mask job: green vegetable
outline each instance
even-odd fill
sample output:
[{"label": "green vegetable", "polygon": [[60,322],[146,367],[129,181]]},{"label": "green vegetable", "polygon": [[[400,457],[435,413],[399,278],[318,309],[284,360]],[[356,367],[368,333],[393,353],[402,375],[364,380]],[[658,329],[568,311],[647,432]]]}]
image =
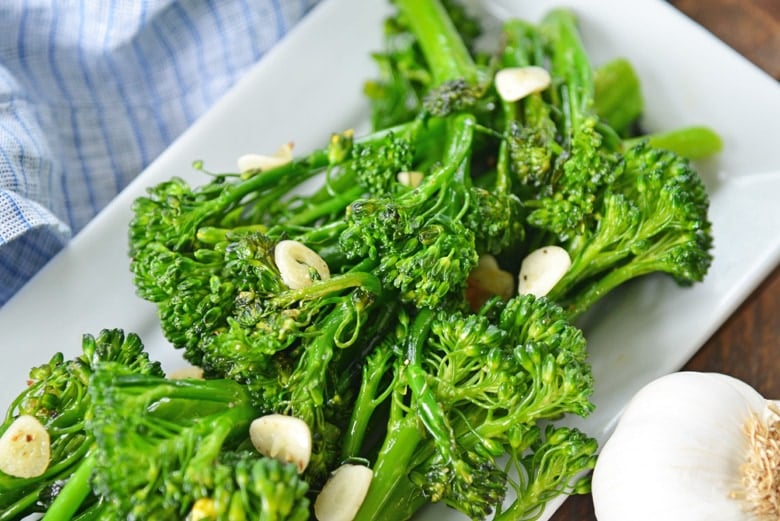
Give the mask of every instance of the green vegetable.
[{"label": "green vegetable", "polygon": [[[383,28],[385,41],[382,49],[371,54],[377,66],[379,78],[365,81],[364,92],[371,102],[371,121],[374,129],[386,128],[412,120],[416,117],[423,108],[424,100],[435,81],[428,66],[425,62],[418,38],[410,25],[413,20],[401,11],[386,19]],[[467,53],[475,54],[477,47],[476,43],[483,31],[480,23],[456,0],[443,0],[440,6],[446,10],[451,24],[456,30]],[[462,48],[459,54],[464,55]]]},{"label": "green vegetable", "polygon": [[[139,294],[158,304],[163,331],[175,347],[185,349],[185,358],[203,368],[208,377],[230,378],[246,386],[258,410],[296,415],[308,423],[316,435],[315,453],[309,472],[316,481],[324,480],[337,455],[336,448],[340,426],[349,415],[350,395],[337,398],[349,384],[351,373],[347,369],[361,346],[355,340],[370,333],[382,319],[370,314],[378,300],[381,287],[369,263],[345,264],[325,251],[337,243],[339,231],[346,226],[337,219],[319,227],[320,219],[346,207],[345,200],[324,195],[342,185],[349,194],[357,176],[351,160],[366,166],[361,150],[393,138],[387,131],[353,146],[350,132],[333,136],[328,146],[290,164],[246,177],[217,176],[209,185],[193,190],[177,179],[161,184],[135,203],[136,218],[131,222],[131,264]],[[294,238],[322,251],[336,275],[309,287],[294,289],[286,287],[274,258],[274,247],[280,240]],[[279,179],[286,189],[338,165],[344,167],[325,188],[306,198],[293,198],[272,208],[266,205],[281,198]],[[374,161],[376,176],[388,168],[384,161]]]},{"label": "green vegetable", "polygon": [[642,95],[640,81],[630,61],[624,58],[616,58],[600,66],[594,70],[594,100],[593,109],[600,118],[620,135],[630,135],[633,131],[632,127],[636,124],[644,110],[644,100]]},{"label": "green vegetable", "polygon": [[641,126],[640,119],[644,111],[644,101],[641,91],[640,81],[631,63],[626,58],[616,58],[596,68],[594,72],[594,96],[593,109],[598,116],[602,120],[616,132],[625,138],[624,146],[628,148],[646,139],[653,147],[670,150],[688,159],[695,160],[705,158],[716,154],[722,150],[722,141],[719,135],[708,127],[697,125],[642,135],[636,126]]},{"label": "green vegetable", "polygon": [[[555,420],[568,413],[587,415],[591,410],[592,381],[582,332],[568,322],[562,309],[546,299],[528,295],[505,302],[493,299],[479,314],[456,314],[423,310],[414,317],[404,317],[393,341],[380,346],[366,365],[360,397],[365,406],[354,409],[352,435],[362,439],[360,431],[372,422],[365,417],[376,413],[389,400],[388,432],[378,448],[371,487],[359,513],[357,520],[405,519],[428,501],[441,501],[475,519],[482,519],[497,510],[499,519],[515,519],[541,509],[550,498],[571,491],[578,473],[593,468],[596,442],[576,430],[550,427],[544,434],[543,420]],[[510,486],[519,496],[503,511],[502,502]],[[516,476],[539,475],[539,479],[526,479]],[[508,473],[510,467],[520,474]]]},{"label": "green vegetable", "polygon": [[[548,14],[539,26],[537,39],[549,49],[550,68],[558,87],[549,93],[551,108],[542,110],[528,102],[523,108],[530,116],[527,121],[543,130],[523,130],[538,136],[537,149],[531,151],[522,143],[515,146],[512,158],[520,178],[525,206],[529,209],[527,232],[529,248],[554,244],[564,247],[571,258],[571,267],[548,296],[564,306],[572,318],[580,315],[613,289],[629,280],[654,272],[669,273],[679,284],[686,285],[702,280],[711,264],[712,235],[708,218],[708,195],[701,179],[687,160],[670,150],[655,148],[653,137],[626,142],[611,128],[599,119],[594,109],[594,86],[593,73],[578,34],[574,17],[566,10],[557,10]],[[529,171],[524,160],[526,156],[537,157],[546,150],[545,160],[540,167]]]},{"label": "green vegetable", "polygon": [[[139,337],[134,334],[125,335],[120,329],[106,329],[95,336],[84,334],[81,353],[72,359],[66,359],[62,353],[55,354],[48,363],[32,368],[29,374],[28,385],[13,401],[0,428],[3,433],[19,415],[30,415],[38,419],[50,434],[51,460],[47,469],[41,476],[32,478],[17,478],[0,473],[0,517],[3,521],[21,519],[33,513],[45,512],[59,493],[62,484],[89,467],[89,455],[93,451],[94,437],[85,424],[92,403],[88,393],[90,378],[101,363],[112,362],[125,371],[148,375],[163,375],[159,363],[150,361]],[[66,519],[79,510],[88,509],[96,498],[86,489],[70,508]]]},{"label": "green vegetable", "polygon": [[723,146],[722,140],[718,134],[708,127],[698,126],[691,126],[668,131],[652,133],[645,136],[637,137],[626,140],[626,146],[631,146],[645,140],[654,148],[665,149],[691,160],[703,159],[714,155],[721,151]]},{"label": "green vegetable", "polygon": [[300,478],[295,465],[260,456],[247,442],[250,423],[258,414],[245,387],[232,380],[167,380],[161,377],[124,373],[121,369],[106,363],[95,373],[89,386],[94,410],[89,424],[97,443],[94,488],[106,504],[101,516],[105,519],[184,519],[195,508],[205,509],[216,519],[307,519],[309,503],[307,496],[308,485]]},{"label": "green vegetable", "polygon": [[[589,415],[593,386],[584,333],[573,321],[621,283],[652,273],[667,273],[684,286],[703,279],[712,259],[707,193],[690,160],[717,153],[722,143],[706,126],[644,134],[640,123],[644,108],[639,75],[622,57],[592,68],[572,12],[556,8],[537,23],[517,19],[504,21],[495,50],[476,50],[481,27],[468,11],[448,0],[394,0],[395,11],[385,22],[386,47],[375,53],[378,77],[365,83],[374,128],[361,137],[348,130],[325,136],[319,148],[289,161],[235,173],[210,173],[197,161],[193,167],[211,178],[201,186],[190,186],[177,176],[159,184],[135,201],[129,231],[130,266],[138,295],[156,305],[163,333],[187,360],[203,369],[205,380],[168,380],[146,357],[141,365],[111,356],[71,369],[56,358],[47,389],[15,403],[8,419],[65,395],[54,417],[68,418],[67,432],[53,430],[57,458],[64,472],[38,480],[11,480],[1,499],[21,513],[47,510],[47,519],[306,519],[332,472],[344,465],[369,466],[374,474],[356,518],[360,521],[408,519],[427,503],[442,503],[474,519],[535,519],[554,496],[587,492],[597,446],[587,434],[558,423],[568,415]],[[293,416],[310,431],[312,452],[305,470],[261,455],[250,446],[248,426],[256,417],[273,413]],[[554,247],[560,261],[549,294],[517,294],[517,288],[481,287],[477,267],[514,278],[527,255]],[[493,80],[499,69],[530,66],[550,85],[519,99],[503,99]],[[143,356],[138,339],[128,352]]]}]

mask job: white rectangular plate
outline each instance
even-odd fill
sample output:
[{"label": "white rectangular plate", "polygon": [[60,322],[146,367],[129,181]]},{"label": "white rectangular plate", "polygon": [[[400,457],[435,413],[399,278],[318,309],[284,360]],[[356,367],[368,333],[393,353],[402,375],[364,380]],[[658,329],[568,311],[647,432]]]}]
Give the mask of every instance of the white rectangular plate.
[{"label": "white rectangular plate", "polygon": [[[499,17],[516,15],[536,22],[552,6],[569,5],[577,15],[594,64],[622,55],[631,60],[639,72],[647,102],[646,127],[652,131],[692,124],[707,124],[724,137],[725,150],[719,157],[699,165],[711,193],[715,261],[706,281],[689,289],[680,289],[664,277],[652,277],[629,285],[608,300],[605,313],[586,324],[596,385],[596,411],[588,418],[571,422],[604,442],[626,401],[647,381],[680,368],[777,264],[780,257],[780,204],[776,203],[780,194],[780,92],[777,82],[661,0],[610,1],[606,0],[485,1],[472,3],[481,11]],[[282,143],[293,139],[299,152],[324,144],[332,132],[348,128],[367,129],[367,106],[361,95],[362,82],[376,73],[368,54],[382,46],[381,21],[388,9],[385,0],[329,0],[318,7],[215,106],[172,145],[0,311],[0,339],[6,358],[0,368],[0,407],[22,390],[29,367],[45,362],[58,350],[70,356],[79,352],[81,335],[115,327],[140,334],[153,355],[169,369],[184,365],[178,352],[173,351],[160,334],[154,307],[135,296],[128,267],[127,232],[131,202],[152,185],[178,174],[200,185],[206,179],[190,170],[192,161],[200,158],[211,171],[233,170],[237,156],[249,152],[272,152]],[[420,519],[462,519],[459,515],[438,507],[421,513]],[[749,357],[750,345],[741,346]],[[556,508],[552,504],[544,519]]]}]

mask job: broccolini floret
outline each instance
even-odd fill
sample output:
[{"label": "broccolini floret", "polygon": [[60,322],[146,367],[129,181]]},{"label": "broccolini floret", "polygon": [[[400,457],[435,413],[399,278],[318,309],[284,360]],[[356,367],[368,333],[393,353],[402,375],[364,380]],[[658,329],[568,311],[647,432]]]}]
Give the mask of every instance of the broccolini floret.
[{"label": "broccolini floret", "polygon": [[523,101],[511,157],[513,171],[519,176],[518,191],[527,210],[527,249],[548,245],[560,245],[569,253],[572,266],[548,295],[567,309],[572,318],[581,315],[611,290],[629,280],[654,272],[668,273],[683,286],[702,280],[711,262],[712,237],[708,215],[709,200],[703,182],[686,158],[670,150],[653,147],[651,138],[627,141],[601,119],[597,111],[594,73],[580,39],[575,19],[570,11],[559,9],[549,13],[536,28],[524,26],[525,35],[515,30],[512,34],[537,43],[525,46],[526,55],[513,54],[513,59],[528,60],[540,52],[528,50],[540,45],[546,50],[555,87],[549,92]]},{"label": "broccolini floret", "polygon": [[401,300],[425,307],[436,307],[454,293],[461,299],[468,273],[477,263],[474,231],[467,227],[463,216],[469,207],[468,198],[469,180],[464,166],[469,154],[474,123],[473,118],[465,115],[449,122],[445,153],[438,167],[424,178],[419,186],[394,198],[382,197],[357,200],[346,210],[348,227],[341,236],[341,245],[354,255],[376,259],[379,265],[378,273],[384,286],[398,288]]},{"label": "broccolini floret", "polygon": [[[91,377],[102,363],[111,362],[129,372],[158,376],[163,375],[160,363],[150,360],[139,337],[134,334],[126,334],[120,329],[105,329],[96,336],[85,334],[82,339],[81,354],[67,360],[61,352],[54,355],[48,363],[32,368],[29,374],[28,385],[12,403],[0,428],[0,432],[5,432],[14,420],[22,415],[30,415],[39,420],[49,434],[51,455],[47,470],[40,476],[27,478],[13,477],[0,472],[0,520],[22,520],[31,513],[46,512],[59,493],[62,486],[80,472],[81,467],[87,468],[84,462],[93,449],[94,437],[86,425],[91,405],[88,391]],[[86,509],[96,500],[87,488],[72,508],[70,514]]]},{"label": "broccolini floret", "polygon": [[251,518],[258,519],[306,519],[308,515],[308,486],[299,475],[295,465],[263,457],[247,443],[250,424],[258,414],[245,387],[233,380],[167,380],[163,377],[123,373],[122,369],[106,363],[93,375],[90,390],[93,406],[89,427],[96,439],[93,485],[103,502],[102,519],[184,519],[198,509],[203,519]]},{"label": "broccolini floret", "polygon": [[[377,415],[378,401],[389,400],[387,431],[377,452],[372,485],[357,519],[405,519],[424,503],[441,501],[475,519],[482,519],[500,509],[509,488],[522,493],[509,510],[526,514],[542,507],[550,497],[568,491],[579,473],[592,467],[596,447],[594,440],[570,429],[544,442],[542,421],[558,419],[565,414],[587,415],[591,410],[592,378],[587,360],[583,332],[570,324],[561,308],[544,298],[537,299],[529,295],[507,301],[491,300],[480,314],[423,311],[402,321],[396,333],[396,345],[384,344],[367,365],[360,397],[372,405],[355,411],[352,432],[368,423],[362,414]],[[570,460],[562,455],[552,468],[535,469],[550,443],[577,442],[580,451],[572,451]],[[500,458],[506,458],[522,472],[549,472],[550,482],[533,482],[510,476]],[[534,460],[526,451],[539,449],[540,455]]]},{"label": "broccolini floret", "polygon": [[[342,369],[352,362],[351,349],[361,334],[369,335],[377,318],[370,314],[382,289],[370,262],[348,262],[348,256],[334,250],[344,225],[339,218],[321,221],[336,214],[355,198],[355,185],[361,194],[355,162],[361,166],[360,176],[380,178],[387,168],[386,162],[375,161],[370,173],[361,153],[352,150],[381,148],[403,134],[402,127],[394,132],[380,132],[354,144],[351,132],[334,135],[327,146],[291,163],[243,177],[219,177],[204,187],[193,189],[178,181],[160,184],[136,202],[131,229],[132,266],[139,295],[157,303],[163,331],[176,348],[183,348],[185,358],[203,369],[208,377],[231,378],[245,385],[261,410],[295,415],[307,422],[316,434],[315,454],[308,473],[315,482],[322,482],[335,460],[335,449],[343,418],[349,417],[350,395],[342,393],[353,375]],[[309,287],[291,288],[284,280],[275,251],[282,240],[294,240],[322,251],[333,277],[313,281]],[[311,195],[286,197],[287,203],[267,206],[268,198],[280,199],[280,185],[288,192],[316,174],[327,174],[325,184]]]},{"label": "broccolini floret", "polygon": [[[641,135],[641,94],[630,64],[624,61],[596,70],[587,59],[572,12],[555,9],[538,23],[508,20],[493,54],[477,54],[475,43],[480,27],[466,10],[441,0],[393,0],[398,12],[386,21],[387,47],[375,55],[381,77],[365,86],[372,108],[372,130],[361,138],[348,131],[332,135],[327,146],[267,170],[215,175],[210,183],[196,189],[177,179],[158,185],[136,201],[130,231],[131,265],[139,295],[157,304],[163,332],[211,380],[192,386],[226,386],[238,392],[235,424],[242,429],[250,412],[291,414],[308,424],[314,436],[310,465],[297,484],[284,478],[283,489],[318,491],[338,464],[354,459],[371,464],[374,476],[357,520],[408,519],[425,503],[442,502],[474,519],[532,519],[554,495],[584,492],[597,446],[586,434],[556,423],[567,414],[588,415],[593,385],[583,332],[571,322],[611,290],[633,277],[661,271],[686,284],[703,278],[711,259],[707,193],[687,157],[713,150],[700,132],[694,148],[677,135]],[[149,494],[148,509],[167,508],[166,494],[194,499],[191,489],[200,487],[211,502],[218,491],[198,479],[214,480],[200,459],[218,460],[228,496],[258,462],[245,460],[226,423],[222,439],[197,431],[196,423],[220,425],[228,412],[196,413],[197,423],[157,405],[133,418],[140,430],[162,435],[155,439],[128,434],[154,458],[154,492],[132,484],[132,494]],[[572,262],[548,294],[536,296],[502,288],[499,297],[472,302],[467,289],[480,258],[491,257],[512,280],[526,254],[545,246],[562,247]],[[518,100],[504,99],[493,78],[499,67],[544,67],[551,84]],[[102,496],[108,498],[123,486],[108,470],[122,458],[110,455],[114,419],[94,423],[106,450],[98,464]],[[292,284],[276,254],[290,241],[311,250],[318,262],[297,261],[307,284]],[[147,378],[140,387],[151,394],[142,409],[157,400],[186,401],[185,385]],[[127,377],[94,386],[103,403],[134,402]],[[183,440],[193,458],[168,459],[158,451]],[[201,459],[193,440],[211,440]]]}]

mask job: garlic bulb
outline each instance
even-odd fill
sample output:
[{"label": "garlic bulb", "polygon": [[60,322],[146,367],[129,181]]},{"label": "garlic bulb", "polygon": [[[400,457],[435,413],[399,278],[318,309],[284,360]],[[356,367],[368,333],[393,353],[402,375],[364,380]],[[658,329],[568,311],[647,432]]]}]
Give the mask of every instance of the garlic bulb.
[{"label": "garlic bulb", "polygon": [[714,521],[759,521],[780,519],[780,413],[777,402],[767,400],[746,383],[727,375],[715,373],[679,372],[659,378],[647,385],[634,396],[623,413],[613,434],[603,447],[592,477],[592,491],[596,517],[601,521]]}]

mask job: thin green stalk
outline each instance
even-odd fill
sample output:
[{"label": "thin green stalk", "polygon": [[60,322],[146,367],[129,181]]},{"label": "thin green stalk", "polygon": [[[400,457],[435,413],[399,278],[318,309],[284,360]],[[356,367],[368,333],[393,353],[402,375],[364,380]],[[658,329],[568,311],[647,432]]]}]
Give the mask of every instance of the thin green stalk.
[{"label": "thin green stalk", "polygon": [[337,275],[326,280],[319,281],[311,286],[303,288],[288,290],[273,297],[273,305],[276,306],[284,307],[284,303],[292,303],[300,301],[318,299],[346,289],[361,287],[375,294],[379,294],[382,288],[379,279],[373,274],[368,271],[360,271],[354,270],[341,275]]},{"label": "thin green stalk", "polygon": [[401,521],[409,518],[428,501],[420,492],[418,488],[410,479],[408,474],[417,447],[422,440],[422,433],[413,417],[409,417],[399,422],[391,422],[388,428],[388,436],[379,454],[373,469],[373,478],[367,495],[353,521]]},{"label": "thin green stalk", "polygon": [[396,4],[405,15],[412,31],[416,36],[431,70],[435,85],[439,85],[445,82],[458,79],[464,79],[471,84],[477,80],[477,70],[472,57],[461,37],[441,3],[437,0],[396,0]]},{"label": "thin green stalk", "polygon": [[592,113],[594,100],[594,87],[593,72],[589,58],[583,46],[577,26],[577,22],[572,12],[564,8],[551,10],[543,19],[539,26],[542,35],[546,37],[552,47],[551,56],[551,71],[553,76],[562,78],[561,93],[563,97],[566,127],[565,132],[567,136],[581,125],[579,124]]},{"label": "thin green stalk", "polygon": [[356,185],[343,192],[333,195],[328,201],[310,206],[305,206],[285,220],[285,226],[295,226],[311,224],[318,219],[343,210],[352,202],[363,194],[363,187]]},{"label": "thin green stalk", "polygon": [[[361,385],[353,408],[350,422],[344,434],[342,446],[342,459],[361,456],[363,452],[363,444],[376,410],[389,396],[392,391],[393,382],[386,382],[385,378],[392,364],[394,354],[392,350],[378,347],[378,350],[373,352],[366,358],[362,373]],[[386,386],[381,389],[382,385]]]},{"label": "thin green stalk", "polygon": [[421,352],[429,331],[434,312],[429,309],[422,309],[415,318],[407,338],[407,355],[405,371],[409,389],[411,390],[413,406],[417,409],[419,418],[425,429],[432,438],[434,443],[446,461],[452,461],[456,459],[453,446],[454,434],[448,422],[434,393],[429,390],[425,372],[421,365],[422,361]]},{"label": "thin green stalk", "polygon": [[0,521],[9,521],[18,519],[18,516],[24,512],[38,501],[43,486],[39,486],[27,492],[23,495],[15,499],[10,508],[0,513]]},{"label": "thin green stalk", "polygon": [[93,470],[95,466],[95,459],[94,454],[89,454],[82,462],[62,489],[43,517],[41,521],[69,521],[79,509],[91,492],[90,479]]}]

